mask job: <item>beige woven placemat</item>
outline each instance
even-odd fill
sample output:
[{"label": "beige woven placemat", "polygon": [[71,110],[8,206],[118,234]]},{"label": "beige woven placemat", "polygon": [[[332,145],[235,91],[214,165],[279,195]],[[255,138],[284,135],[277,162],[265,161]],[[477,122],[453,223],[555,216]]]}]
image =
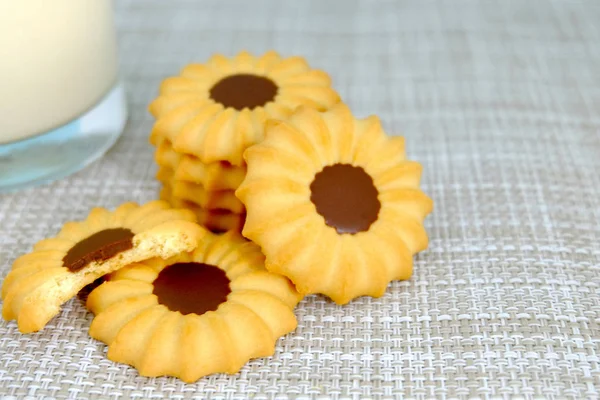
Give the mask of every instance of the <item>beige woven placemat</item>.
[{"label": "beige woven placemat", "polygon": [[305,55],[312,65],[330,72],[338,89],[357,115],[379,114],[387,131],[406,135],[409,155],[424,164],[424,190],[435,199],[436,209],[426,223],[431,239],[430,249],[418,256],[411,281],[393,283],[382,299],[361,298],[342,308],[320,297],[310,296],[298,306],[299,329],[280,340],[274,358],[251,361],[237,376],[213,375],[188,386],[173,378],[150,379],[139,377],[134,369],[106,360],[106,347],[88,337],[91,317],[76,298],[41,333],[20,336],[14,323],[0,322],[0,393],[9,398],[104,398],[108,399],[195,398],[274,399],[417,398],[598,398],[600,394],[600,1],[323,1],[166,1],[118,0],[117,13],[123,76],[128,88],[131,117],[122,139],[102,160],[70,178],[50,185],[0,197],[0,270],[3,278],[15,257],[46,236],[54,234],[65,220],[82,218],[95,205],[114,207],[127,200],[145,202],[157,196],[151,147],[146,143],[152,120],[145,110],[160,81],[188,62],[205,60],[215,51],[230,55],[244,48],[258,53],[273,48],[285,55]]}]

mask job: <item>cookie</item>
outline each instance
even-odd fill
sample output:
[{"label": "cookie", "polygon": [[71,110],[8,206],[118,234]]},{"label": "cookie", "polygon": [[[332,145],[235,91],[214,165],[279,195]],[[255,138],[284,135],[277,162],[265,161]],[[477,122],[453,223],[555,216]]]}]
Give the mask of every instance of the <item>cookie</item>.
[{"label": "cookie", "polygon": [[291,114],[296,107],[303,105],[325,111],[340,101],[338,94],[333,90],[329,76],[323,71],[312,69],[302,57],[283,58],[272,51],[260,56],[255,56],[243,51],[231,59],[221,55],[212,56],[206,64],[191,64],[183,68],[179,76],[167,78],[161,85],[159,97],[150,104],[149,110],[157,119],[150,136],[151,143],[157,145],[164,139],[170,140],[177,152],[193,155],[206,164],[225,161],[235,166],[244,166],[243,151],[249,146],[262,140],[264,135],[264,125],[267,118],[284,119]]},{"label": "cookie", "polygon": [[207,164],[202,163],[197,158],[187,155],[182,157],[175,174],[175,179],[192,182],[200,184],[207,190],[236,190],[244,179],[246,172],[245,167],[237,167],[224,162],[215,162]]},{"label": "cookie", "polygon": [[193,202],[180,199],[172,196],[170,186],[165,185],[161,191],[159,197],[163,200],[167,201],[174,207],[185,209],[189,210],[194,213],[198,221],[198,223],[214,233],[221,233],[233,230],[241,233],[245,220],[245,213],[241,214],[233,213],[226,210],[211,210],[205,209]]},{"label": "cookie", "polygon": [[6,320],[17,320],[19,330],[24,333],[34,332],[43,328],[49,320],[59,313],[61,305],[74,296],[85,286],[102,276],[133,262],[156,257],[167,258],[184,251],[191,251],[196,247],[204,232],[195,222],[195,216],[191,211],[172,209],[165,201],[153,201],[142,206],[132,203],[125,203],[112,212],[102,208],[93,208],[85,221],[66,223],[56,237],[43,240],[35,245],[32,252],[16,259],[2,286],[3,316]]},{"label": "cookie", "polygon": [[167,260],[154,259],[130,265],[114,273],[88,296],[87,306],[96,315],[90,327],[90,335],[108,345],[108,359],[131,365],[143,376],[175,376],[186,382],[193,382],[204,376],[220,372],[234,374],[251,358],[272,356],[278,338],[294,330],[297,324],[293,309],[301,298],[289,280],[279,275],[267,272],[264,267],[264,257],[257,246],[243,239],[239,234],[229,233],[223,235],[206,234],[193,252],[179,254]]},{"label": "cookie", "polygon": [[168,186],[171,196],[178,199],[191,202],[207,210],[222,210],[240,214],[245,213],[244,207],[240,200],[235,196],[235,192],[231,190],[213,191],[206,190],[202,185],[186,181],[174,180],[172,171],[166,168],[159,168],[156,178],[163,183],[164,186]]},{"label": "cookie", "polygon": [[226,190],[234,190],[238,188],[245,176],[246,171],[245,167],[239,167],[233,166],[225,162],[216,162],[207,164],[203,163],[197,158],[193,156],[178,153],[172,147],[169,140],[162,140],[158,146],[155,155],[155,160],[159,166],[170,169],[173,173],[174,179],[196,183],[201,185],[207,190],[215,191]]},{"label": "cookie", "polygon": [[391,280],[408,279],[412,273],[412,255],[427,248],[428,238],[422,221],[432,211],[433,203],[419,188],[422,167],[419,163],[406,160],[403,137],[387,137],[376,116],[356,120],[345,105],[339,105],[324,114],[307,108],[299,109],[288,121],[268,124],[265,141],[248,149],[245,154],[248,170],[246,178],[236,193],[246,207],[247,215],[242,234],[259,245],[266,256],[266,269],[290,277],[301,293],[323,293],[341,305],[360,295],[381,296]]},{"label": "cookie", "polygon": [[174,197],[179,199],[193,202],[204,209],[211,210],[223,210],[239,214],[245,213],[245,208],[239,199],[235,196],[235,192],[231,190],[215,191],[206,191],[201,185],[183,181],[174,181],[172,185],[172,192]]},{"label": "cookie", "polygon": [[174,171],[177,170],[183,156],[181,153],[175,152],[169,140],[162,140],[157,146],[154,156],[155,161],[159,166],[168,168]]},{"label": "cookie", "polygon": [[159,167],[159,168],[155,176],[156,179],[164,185],[168,185],[170,187],[173,180],[174,175],[174,171],[171,169],[167,167]]}]

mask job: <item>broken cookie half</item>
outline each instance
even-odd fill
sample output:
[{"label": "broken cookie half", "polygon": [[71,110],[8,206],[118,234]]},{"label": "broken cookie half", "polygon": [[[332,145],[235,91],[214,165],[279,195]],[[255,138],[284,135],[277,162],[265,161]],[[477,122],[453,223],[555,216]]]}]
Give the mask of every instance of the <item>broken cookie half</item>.
[{"label": "broken cookie half", "polygon": [[125,203],[112,212],[102,208],[94,208],[84,221],[66,223],[56,237],[43,240],[34,245],[33,251],[16,259],[2,286],[3,318],[7,320],[17,320],[19,330],[23,333],[35,332],[43,328],[60,310],[60,306],[74,296],[84,287],[106,274],[117,270],[129,264],[157,257],[166,259],[182,252],[193,251],[206,233],[196,222],[196,218],[191,211],[171,208],[165,201],[153,201],[141,206],[135,203]]}]

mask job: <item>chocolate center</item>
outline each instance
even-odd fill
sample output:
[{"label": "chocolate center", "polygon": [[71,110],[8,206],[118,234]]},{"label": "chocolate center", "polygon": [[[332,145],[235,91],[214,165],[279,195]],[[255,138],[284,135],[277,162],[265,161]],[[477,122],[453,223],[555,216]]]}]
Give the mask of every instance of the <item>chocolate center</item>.
[{"label": "chocolate center", "polygon": [[224,78],[215,84],[210,90],[210,97],[215,101],[222,104],[226,108],[230,107],[239,110],[246,108],[253,110],[255,107],[264,106],[269,102],[274,100],[279,89],[273,81],[265,77],[249,74],[236,74]]},{"label": "chocolate center", "polygon": [[187,263],[176,263],[163,269],[153,283],[154,287],[153,292],[158,298],[158,302],[166,306],[172,311],[178,311],[185,315],[193,313],[199,315],[216,310],[220,304],[225,302],[230,291],[229,280],[224,271],[212,265],[202,263],[191,262]]},{"label": "chocolate center", "polygon": [[63,258],[63,266],[67,268],[72,272],[76,272],[83,268],[93,261],[102,261],[107,260],[124,251],[131,249],[134,246],[132,240],[134,235],[129,229],[119,228],[108,229],[98,232],[79,242],[69,250]]},{"label": "chocolate center", "polygon": [[345,164],[335,164],[326,167],[320,172],[316,174],[314,179],[310,186],[311,192],[311,199],[320,215],[324,217],[327,225],[336,229],[339,234],[348,233],[352,234],[363,231],[367,231],[373,222],[377,220],[379,211],[381,207],[377,190],[370,175],[365,172],[363,168]]}]

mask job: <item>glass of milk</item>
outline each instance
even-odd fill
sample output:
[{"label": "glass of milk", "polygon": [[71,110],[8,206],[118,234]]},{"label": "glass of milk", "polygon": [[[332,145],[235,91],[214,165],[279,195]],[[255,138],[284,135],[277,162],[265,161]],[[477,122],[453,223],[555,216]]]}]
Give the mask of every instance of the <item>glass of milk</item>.
[{"label": "glass of milk", "polygon": [[118,79],[116,41],[111,0],[0,0],[0,193],[62,178],[81,169],[103,155],[115,142],[123,130],[127,113],[124,93]]}]

